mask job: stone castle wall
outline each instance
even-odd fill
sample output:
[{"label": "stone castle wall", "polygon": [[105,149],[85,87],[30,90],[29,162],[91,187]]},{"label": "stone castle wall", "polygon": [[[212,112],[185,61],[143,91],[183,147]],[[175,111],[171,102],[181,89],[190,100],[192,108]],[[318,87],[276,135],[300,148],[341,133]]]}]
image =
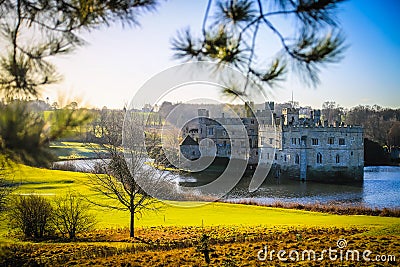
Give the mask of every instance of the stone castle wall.
[{"label": "stone castle wall", "polygon": [[[319,119],[319,114],[316,110],[310,120],[301,122],[298,116],[298,109],[285,109],[281,118],[274,117],[274,122],[277,126],[271,124],[271,119],[263,118],[258,122],[254,117],[242,118],[238,121],[224,117],[216,119],[200,118],[189,124],[183,135],[189,135],[199,143],[205,139],[211,139],[210,148],[216,147],[216,151],[211,148],[210,155],[207,154],[208,149],[203,150],[203,156],[215,156],[222,158],[235,158],[231,155],[239,155],[239,159],[248,158],[248,165],[265,164],[272,164],[273,168],[269,174],[279,177],[288,177],[292,179],[311,180],[330,182],[347,182],[363,180],[364,153],[363,134],[363,128],[358,126],[328,126],[325,122],[323,127]],[[192,157],[200,156],[195,147],[180,147],[184,152]],[[242,123],[246,126],[247,138],[239,137],[234,136],[239,133]],[[231,144],[232,139],[237,140]]]},{"label": "stone castle wall", "polygon": [[[339,181],[337,180],[352,181],[363,180],[364,151],[363,146],[363,129],[360,127],[321,127],[285,126],[276,127],[278,131],[274,132],[272,126],[261,126],[259,131],[260,141],[259,145],[260,149],[261,157],[268,157],[269,155],[261,151],[269,149],[274,145],[276,146],[273,162],[274,168],[280,170],[281,175],[297,179],[325,181]],[[301,175],[302,170],[305,174]]]}]

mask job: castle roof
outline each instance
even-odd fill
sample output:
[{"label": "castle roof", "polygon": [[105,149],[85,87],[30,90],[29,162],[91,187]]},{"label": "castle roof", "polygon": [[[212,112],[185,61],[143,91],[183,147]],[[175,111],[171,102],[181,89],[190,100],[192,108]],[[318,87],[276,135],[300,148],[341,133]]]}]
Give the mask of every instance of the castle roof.
[{"label": "castle roof", "polygon": [[183,141],[182,141],[180,145],[182,146],[183,145],[199,145],[197,141],[196,141],[189,135],[187,135]]}]

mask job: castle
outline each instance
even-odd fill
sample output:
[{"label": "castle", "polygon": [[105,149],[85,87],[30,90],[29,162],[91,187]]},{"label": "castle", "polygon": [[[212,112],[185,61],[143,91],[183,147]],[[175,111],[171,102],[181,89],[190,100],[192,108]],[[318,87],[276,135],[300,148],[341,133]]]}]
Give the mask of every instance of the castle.
[{"label": "castle", "polygon": [[[252,169],[259,164],[266,162],[272,165],[269,175],[273,177],[326,182],[350,182],[363,181],[364,152],[363,139],[363,127],[340,124],[328,125],[327,121],[321,121],[321,110],[314,110],[306,117],[299,117],[299,109],[293,108],[284,108],[280,117],[274,111],[274,102],[267,102],[264,109],[255,111],[251,108],[252,102],[246,110],[246,115],[240,118],[226,118],[223,112],[221,118],[210,118],[208,110],[204,109],[198,109],[198,118],[188,123],[182,131],[183,140],[180,145],[181,152],[187,159],[194,160],[202,156],[215,156],[219,158],[231,159],[238,155],[247,159],[249,168]],[[238,133],[241,124],[248,136],[235,136],[235,128]],[[200,149],[206,140],[205,146],[213,149]]]}]

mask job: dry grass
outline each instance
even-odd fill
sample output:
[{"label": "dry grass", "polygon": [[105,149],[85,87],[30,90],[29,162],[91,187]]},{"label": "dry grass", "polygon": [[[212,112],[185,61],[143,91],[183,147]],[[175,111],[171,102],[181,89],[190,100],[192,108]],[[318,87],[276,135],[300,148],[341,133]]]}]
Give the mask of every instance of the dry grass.
[{"label": "dry grass", "polygon": [[238,201],[221,201],[223,202],[250,205],[269,207],[300,210],[318,212],[341,215],[367,215],[372,216],[395,217],[400,217],[400,208],[385,208],[381,209],[377,208],[372,208],[361,205],[357,205],[331,204],[322,204],[318,203],[308,204],[285,202],[275,202],[271,204],[263,204],[253,200],[242,200]]},{"label": "dry grass", "polygon": [[[137,238],[133,240],[129,239],[129,233],[127,229],[120,229],[96,231],[81,237],[82,242],[67,243],[15,244],[3,246],[0,253],[0,266],[7,266],[151,266],[209,266],[205,263],[203,254],[199,249],[201,236],[205,233],[210,237],[208,244],[210,251],[211,262],[210,266],[269,266],[283,264],[276,257],[271,261],[260,262],[257,258],[257,252],[267,245],[270,250],[278,251],[282,249],[289,251],[295,249],[300,251],[306,249],[312,249],[319,252],[330,247],[337,249],[337,239],[346,239],[348,249],[356,249],[362,252],[367,249],[372,251],[371,257],[378,254],[395,255],[398,263],[399,257],[400,240],[398,225],[389,228],[384,231],[376,232],[376,229],[358,228],[315,227],[301,228],[290,227],[284,228],[273,228],[264,226],[250,227],[235,226],[229,227],[162,227],[140,228],[136,231]],[[286,262],[287,266],[335,266],[339,265],[352,266],[370,266],[372,262],[358,261],[332,261],[326,256],[322,261],[314,261]],[[397,262],[390,262],[377,266],[395,266]]]}]

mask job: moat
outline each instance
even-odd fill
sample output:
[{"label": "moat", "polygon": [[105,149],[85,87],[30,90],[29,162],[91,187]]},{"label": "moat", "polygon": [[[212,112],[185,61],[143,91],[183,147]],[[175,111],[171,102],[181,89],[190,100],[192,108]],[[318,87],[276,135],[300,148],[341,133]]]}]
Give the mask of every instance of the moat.
[{"label": "moat", "polygon": [[274,179],[268,178],[260,188],[255,193],[249,193],[247,188],[238,186],[225,198],[230,201],[239,201],[248,199],[256,202],[269,204],[276,202],[293,202],[306,204],[309,203],[357,205],[363,205],[369,207],[386,208],[400,208],[400,167],[381,166],[375,167],[364,167],[364,182],[361,184],[348,185],[328,184],[318,183],[309,181],[305,182],[298,181]]},{"label": "moat", "polygon": [[[386,166],[378,166],[374,167],[364,167],[364,182],[360,184],[350,185],[325,184],[308,181],[306,182],[286,180],[281,180],[273,178],[268,178],[260,188],[255,193],[249,193],[246,185],[239,184],[226,198],[230,200],[238,201],[247,199],[251,199],[260,203],[272,203],[277,201],[286,202],[311,203],[325,203],[364,205],[368,207],[389,208],[400,207],[400,167]],[[203,184],[209,178],[202,175],[179,175],[176,179],[182,185],[196,186],[199,182]],[[69,161],[83,171],[92,165],[97,160],[75,160]]]}]

